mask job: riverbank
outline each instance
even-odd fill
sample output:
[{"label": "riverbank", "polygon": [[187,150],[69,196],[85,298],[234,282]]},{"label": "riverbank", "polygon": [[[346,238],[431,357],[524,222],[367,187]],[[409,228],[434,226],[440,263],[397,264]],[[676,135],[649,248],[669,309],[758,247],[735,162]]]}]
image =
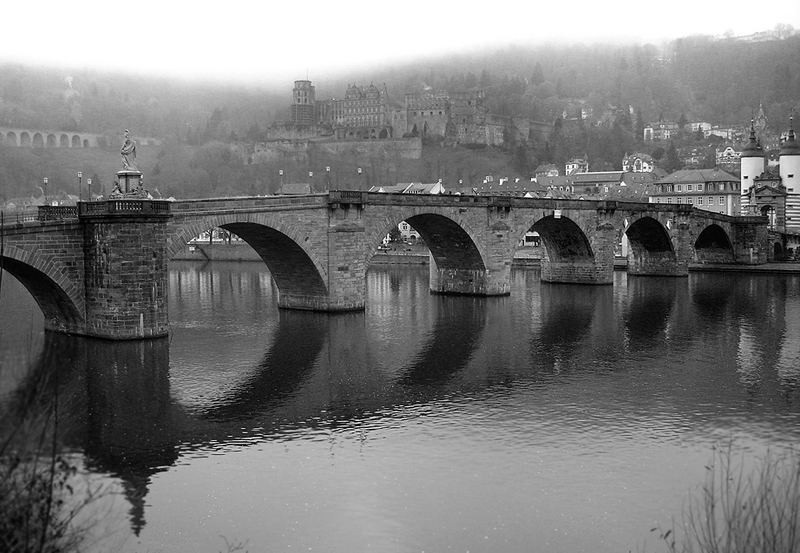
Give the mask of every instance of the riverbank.
[{"label": "riverbank", "polygon": [[[246,242],[238,241],[227,242],[201,242],[188,244],[186,248],[175,256],[172,260],[185,261],[198,261],[202,262],[213,261],[241,262],[254,261],[261,261],[260,257]],[[406,244],[384,250],[380,250],[373,256],[371,263],[381,265],[427,265],[429,261],[429,253],[426,247]],[[540,253],[539,248],[521,248],[514,257],[514,266],[538,266]]]},{"label": "riverbank", "polygon": [[[213,243],[196,243],[190,245],[172,259],[183,261],[227,261],[231,262],[262,261],[257,253],[245,242],[236,242],[224,243],[217,242]],[[706,264],[693,263],[689,265],[689,271],[704,272],[738,272],[776,274],[800,274],[800,263],[769,263],[762,265]],[[386,250],[379,250],[373,257],[371,263],[381,265],[427,265],[429,261],[429,251],[423,246],[404,245]],[[523,247],[517,251],[513,260],[513,267],[540,267],[541,248]],[[627,270],[627,258],[615,258],[614,269],[622,271]]]}]

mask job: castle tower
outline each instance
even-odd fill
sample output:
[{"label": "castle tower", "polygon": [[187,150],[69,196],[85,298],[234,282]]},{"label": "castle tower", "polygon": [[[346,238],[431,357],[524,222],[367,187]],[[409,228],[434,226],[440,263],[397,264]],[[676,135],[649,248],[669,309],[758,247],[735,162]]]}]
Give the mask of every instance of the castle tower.
[{"label": "castle tower", "polygon": [[[741,182],[740,191],[740,215],[752,215],[751,210],[750,192],[755,178],[761,175],[765,170],[765,157],[763,149],[756,137],[756,133],[753,119],[751,125],[749,141],[747,145],[742,149],[740,161]],[[755,208],[755,204],[751,207]]]},{"label": "castle tower", "polygon": [[298,125],[312,125],[316,122],[314,120],[315,98],[315,88],[309,80],[298,80],[294,82],[292,101],[290,109],[290,118],[293,124]]},{"label": "castle tower", "polygon": [[781,147],[779,160],[780,166],[780,176],[787,193],[786,200],[786,231],[800,231],[800,145],[797,141],[793,127],[793,115],[790,119],[788,135]]}]

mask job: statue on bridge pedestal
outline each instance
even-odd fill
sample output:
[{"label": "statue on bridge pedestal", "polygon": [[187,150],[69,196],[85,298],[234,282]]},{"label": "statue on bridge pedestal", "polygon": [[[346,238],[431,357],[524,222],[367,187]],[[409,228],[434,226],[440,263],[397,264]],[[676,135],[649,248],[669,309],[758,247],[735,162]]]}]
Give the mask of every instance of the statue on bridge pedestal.
[{"label": "statue on bridge pedestal", "polygon": [[131,197],[140,198],[149,196],[143,188],[143,176],[136,166],[136,143],[131,138],[129,129],[125,129],[124,134],[124,140],[120,152],[123,169],[117,172],[117,180],[114,191],[111,193],[111,197]]},{"label": "statue on bridge pedestal", "polygon": [[136,144],[130,137],[130,133],[128,129],[125,129],[124,134],[124,141],[120,151],[122,161],[123,169],[128,170],[137,170],[135,165],[136,155]]}]

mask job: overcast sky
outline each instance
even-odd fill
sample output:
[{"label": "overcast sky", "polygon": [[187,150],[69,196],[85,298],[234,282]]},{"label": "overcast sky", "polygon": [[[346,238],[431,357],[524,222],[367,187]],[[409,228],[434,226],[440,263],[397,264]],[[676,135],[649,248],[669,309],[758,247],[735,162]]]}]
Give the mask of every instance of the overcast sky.
[{"label": "overcast sky", "polygon": [[350,68],[504,45],[559,41],[603,42],[616,41],[653,42],[699,33],[717,35],[730,31],[737,35],[774,28],[779,21],[800,28],[800,0],[771,0],[763,4],[747,1],[672,0],[667,2],[620,0],[592,1],[448,0],[401,0],[394,2],[375,0],[288,1],[284,0],[217,0],[213,2],[170,0],[93,0],[59,1],[4,0],[1,10],[4,22],[0,38],[0,60],[195,78],[229,79],[238,82],[280,82],[309,76],[312,80]]}]

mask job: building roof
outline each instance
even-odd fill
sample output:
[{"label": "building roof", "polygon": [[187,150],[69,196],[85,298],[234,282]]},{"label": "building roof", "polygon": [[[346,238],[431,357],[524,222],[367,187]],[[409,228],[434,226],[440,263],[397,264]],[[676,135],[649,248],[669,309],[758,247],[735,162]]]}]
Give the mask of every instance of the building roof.
[{"label": "building roof", "polygon": [[408,184],[404,190],[404,193],[429,194],[434,194],[439,193],[440,189],[443,190],[443,187],[441,186],[441,182],[431,183],[415,183],[406,183]]},{"label": "building roof", "polygon": [[572,180],[572,184],[588,184],[592,183],[615,184],[622,181],[624,173],[623,171],[604,171],[600,172],[596,172],[576,173],[569,176]]},{"label": "building roof", "polygon": [[715,168],[713,169],[683,169],[673,172],[657,182],[657,184],[698,183],[729,181],[739,183],[740,179],[720,169]]},{"label": "building roof", "polygon": [[385,185],[373,186],[368,190],[369,192],[390,193],[403,193],[406,189],[410,183],[399,183],[394,185]]},{"label": "building roof", "polygon": [[793,117],[790,117],[790,126],[787,138],[781,146],[780,153],[781,156],[788,155],[800,155],[800,145],[796,140],[795,133],[793,127]]},{"label": "building roof", "polygon": [[284,195],[305,195],[311,193],[311,185],[308,183],[288,183],[281,186],[277,194]]},{"label": "building roof", "polygon": [[373,186],[368,190],[369,192],[388,193],[422,194],[440,194],[444,192],[444,188],[441,183],[441,181],[433,183],[398,183],[394,185],[385,185]]},{"label": "building roof", "polygon": [[764,152],[760,142],[756,138],[754,123],[751,119],[751,126],[749,139],[747,144],[741,149],[741,158],[752,157],[764,157]]}]

